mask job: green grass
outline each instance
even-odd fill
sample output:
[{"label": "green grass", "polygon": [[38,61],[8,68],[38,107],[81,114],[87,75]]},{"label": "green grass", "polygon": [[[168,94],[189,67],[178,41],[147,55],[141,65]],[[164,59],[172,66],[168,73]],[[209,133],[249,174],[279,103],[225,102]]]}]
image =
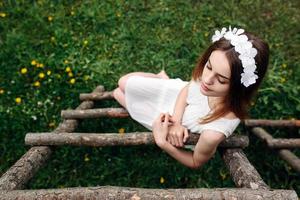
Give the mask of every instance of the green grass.
[{"label": "green grass", "polygon": [[[299,57],[299,34],[298,23],[300,19],[298,1],[228,1],[224,2],[219,0],[213,1],[106,1],[106,3],[94,0],[86,1],[20,1],[0,1],[0,43],[1,47],[0,60],[0,174],[2,174],[20,158],[30,148],[24,145],[24,137],[27,132],[52,131],[60,121],[60,110],[73,109],[80,103],[78,94],[90,92],[98,85],[104,85],[107,91],[116,87],[119,77],[129,72],[142,71],[157,73],[163,68],[173,78],[188,80],[198,57],[210,43],[210,38],[216,28],[230,25],[239,26],[262,37],[269,43],[271,51],[270,66],[267,76],[250,111],[252,118],[283,119],[296,118],[300,116]],[[57,148],[46,166],[40,170],[28,184],[26,188],[56,188],[76,186],[115,185],[136,187],[159,188],[235,187],[219,154],[200,169],[195,171],[185,167],[155,146],[141,147],[74,148],[68,147]],[[250,136],[250,146],[244,150],[249,159],[261,175],[267,184],[273,188],[294,189],[300,195],[300,176],[272,151],[264,147],[263,143],[242,127],[237,131]],[[82,121],[76,132],[116,132],[124,127],[126,132],[147,130],[131,119],[95,119]],[[299,137],[299,129],[267,129],[276,137]],[[117,102],[99,102],[96,107],[119,106]],[[20,73],[23,68],[27,68],[27,74]],[[44,66],[32,65],[33,60]],[[73,77],[65,70],[70,67]],[[300,156],[299,149],[291,151]],[[70,83],[71,78],[75,78],[75,84]],[[21,98],[21,102],[17,103],[15,98]],[[39,73],[44,73],[44,78],[39,77]],[[34,85],[39,80],[40,87]],[[165,182],[160,182],[162,176]]]}]

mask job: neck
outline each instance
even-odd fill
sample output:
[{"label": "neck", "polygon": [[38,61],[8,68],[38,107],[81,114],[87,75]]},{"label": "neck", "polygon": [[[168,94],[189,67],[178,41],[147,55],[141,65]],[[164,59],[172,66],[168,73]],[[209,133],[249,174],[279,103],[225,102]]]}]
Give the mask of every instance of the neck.
[{"label": "neck", "polygon": [[211,109],[214,110],[220,106],[223,99],[223,97],[220,97],[208,96],[208,102]]}]

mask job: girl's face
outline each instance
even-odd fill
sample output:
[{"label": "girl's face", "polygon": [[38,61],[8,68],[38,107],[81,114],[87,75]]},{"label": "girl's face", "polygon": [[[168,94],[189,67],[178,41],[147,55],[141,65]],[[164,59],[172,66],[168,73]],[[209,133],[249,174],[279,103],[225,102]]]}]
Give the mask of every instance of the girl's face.
[{"label": "girl's face", "polygon": [[224,96],[228,93],[229,89],[231,73],[230,65],[224,51],[218,50],[214,50],[211,54],[204,68],[202,73],[200,85],[200,89],[203,94],[207,96],[211,96],[220,97]]}]

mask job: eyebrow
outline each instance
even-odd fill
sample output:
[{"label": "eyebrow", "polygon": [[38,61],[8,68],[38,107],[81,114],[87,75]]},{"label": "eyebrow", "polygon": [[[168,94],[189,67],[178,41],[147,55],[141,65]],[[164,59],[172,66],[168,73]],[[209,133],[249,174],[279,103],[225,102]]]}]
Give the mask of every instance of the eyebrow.
[{"label": "eyebrow", "polygon": [[[227,79],[228,80],[230,79],[222,75],[217,73],[217,75],[222,76],[220,77]],[[208,61],[211,67],[212,67],[210,60],[208,58]]]}]

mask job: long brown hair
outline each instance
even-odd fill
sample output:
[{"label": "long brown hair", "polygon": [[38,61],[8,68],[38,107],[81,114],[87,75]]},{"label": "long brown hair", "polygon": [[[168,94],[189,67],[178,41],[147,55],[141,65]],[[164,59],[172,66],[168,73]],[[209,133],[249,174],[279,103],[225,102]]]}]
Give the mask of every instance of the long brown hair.
[{"label": "long brown hair", "polygon": [[218,108],[211,113],[202,118],[198,123],[207,123],[219,118],[229,112],[233,112],[239,119],[243,120],[249,118],[248,109],[251,103],[251,99],[255,96],[260,85],[266,73],[269,60],[269,48],[268,44],[261,39],[248,32],[244,33],[248,38],[248,40],[252,43],[253,47],[257,49],[257,54],[254,58],[257,66],[256,73],[259,76],[255,83],[247,87],[241,84],[241,74],[243,71],[242,63],[238,57],[240,55],[234,50],[234,46],[231,45],[230,41],[223,38],[213,43],[204,53],[198,60],[196,66],[193,71],[192,75],[192,79],[195,81],[201,78],[203,70],[210,56],[213,51],[218,50],[224,51],[227,58],[229,62],[231,70],[231,74],[229,90],[222,103],[220,104],[224,106],[218,106]]}]

